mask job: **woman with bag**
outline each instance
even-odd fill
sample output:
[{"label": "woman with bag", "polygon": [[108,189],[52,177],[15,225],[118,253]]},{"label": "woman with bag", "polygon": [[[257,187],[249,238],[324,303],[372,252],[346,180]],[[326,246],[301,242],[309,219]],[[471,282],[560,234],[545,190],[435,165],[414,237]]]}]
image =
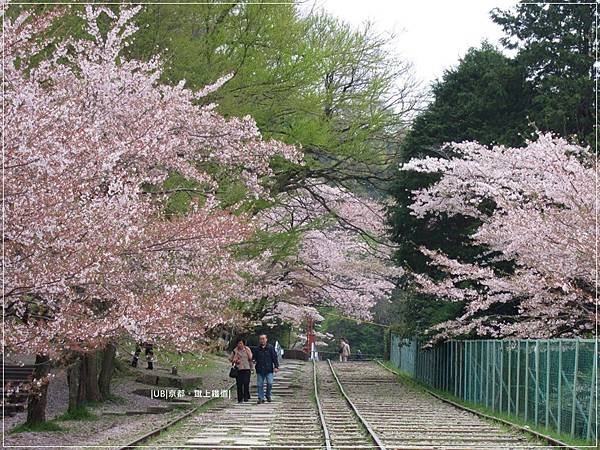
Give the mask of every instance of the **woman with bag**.
[{"label": "woman with bag", "polygon": [[230,372],[230,376],[235,375],[236,381],[238,403],[247,402],[250,398],[249,386],[252,367],[252,360],[253,356],[250,348],[245,345],[245,341],[241,337],[236,341],[236,345],[229,360],[234,364]]}]

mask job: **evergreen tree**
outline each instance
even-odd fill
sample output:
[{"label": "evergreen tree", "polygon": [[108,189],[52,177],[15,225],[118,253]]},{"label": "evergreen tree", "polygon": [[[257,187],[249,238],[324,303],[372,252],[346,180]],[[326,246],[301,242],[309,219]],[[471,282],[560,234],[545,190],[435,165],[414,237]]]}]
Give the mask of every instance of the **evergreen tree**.
[{"label": "evergreen tree", "polygon": [[[400,164],[417,157],[438,156],[450,151],[442,148],[444,143],[474,140],[487,144],[495,143],[517,145],[523,142],[523,135],[527,133],[526,116],[530,101],[530,96],[524,69],[491,45],[484,43],[481,47],[469,50],[457,67],[445,72],[442,79],[432,85],[433,101],[424,112],[416,118],[401,147]],[[433,277],[437,275],[428,264],[428,259],[419,250],[420,246],[437,249],[462,260],[474,260],[481,249],[467,245],[468,236],[480,225],[476,220],[458,215],[449,218],[443,215],[430,216],[420,219],[410,214],[409,206],[413,203],[412,191],[432,185],[439,177],[435,175],[402,171],[397,174],[393,188],[396,204],[390,209],[390,219],[393,230],[393,237],[399,246],[396,256],[398,263],[411,271],[427,273]],[[456,304],[443,306],[437,314],[431,314],[431,300],[419,294],[399,291],[394,301],[404,303],[400,308],[407,333],[421,332],[430,325],[455,314],[459,309]]]},{"label": "evergreen tree", "polygon": [[578,141],[595,147],[594,136],[595,107],[594,100],[594,64],[596,60],[595,36],[598,10],[597,5],[563,1],[550,4],[521,3],[513,10],[501,11],[497,9],[492,11],[492,20],[501,25],[507,36],[501,40],[506,48],[519,50],[516,59],[518,63],[526,68],[528,83],[533,93],[532,104],[528,112],[529,117],[541,131],[553,131],[564,137],[577,136]]}]

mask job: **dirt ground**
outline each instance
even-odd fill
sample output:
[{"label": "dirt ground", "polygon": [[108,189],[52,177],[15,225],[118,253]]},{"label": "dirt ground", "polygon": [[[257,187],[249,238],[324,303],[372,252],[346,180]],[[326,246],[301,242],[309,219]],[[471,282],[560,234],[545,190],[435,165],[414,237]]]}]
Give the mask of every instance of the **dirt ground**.
[{"label": "dirt ground", "polygon": [[[156,414],[117,415],[130,411],[142,411],[151,406],[165,406],[165,400],[155,399],[132,393],[137,389],[158,387],[137,382],[135,372],[126,374],[120,373],[113,379],[112,393],[118,399],[89,407],[90,412],[97,417],[93,420],[58,420],[54,421],[65,431],[45,432],[31,432],[11,433],[11,429],[25,421],[26,413],[20,413],[12,417],[6,417],[3,421],[3,448],[30,448],[34,446],[45,448],[87,448],[93,445],[121,446],[184,413],[186,409],[175,409],[169,412]],[[59,370],[55,372],[48,391],[47,419],[55,419],[66,411],[68,404],[68,391],[65,370]],[[202,389],[224,389],[232,383],[228,376],[229,364],[226,358],[210,355],[211,364],[202,374]],[[193,404],[200,404],[209,399],[190,396],[187,397]]]}]

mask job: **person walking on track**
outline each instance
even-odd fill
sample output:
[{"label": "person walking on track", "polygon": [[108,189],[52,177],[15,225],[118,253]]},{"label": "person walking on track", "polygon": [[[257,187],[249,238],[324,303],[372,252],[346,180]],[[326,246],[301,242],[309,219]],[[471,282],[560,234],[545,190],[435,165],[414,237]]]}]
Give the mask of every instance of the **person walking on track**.
[{"label": "person walking on track", "polygon": [[350,347],[347,341],[343,338],[341,338],[340,355],[340,362],[347,362],[350,355]]},{"label": "person walking on track", "polygon": [[[273,377],[279,370],[278,356],[273,346],[267,342],[267,336],[263,334],[259,336],[259,345],[252,350],[257,376],[257,392],[258,398],[257,403],[260,404],[266,401],[271,402],[272,398]],[[267,385],[265,396],[264,385],[265,381]]]},{"label": "person walking on track", "polygon": [[236,378],[237,396],[238,403],[247,402],[250,398],[249,386],[253,361],[253,355],[251,349],[245,345],[245,341],[240,337],[236,342],[236,346],[233,351],[230,360],[238,369]]}]

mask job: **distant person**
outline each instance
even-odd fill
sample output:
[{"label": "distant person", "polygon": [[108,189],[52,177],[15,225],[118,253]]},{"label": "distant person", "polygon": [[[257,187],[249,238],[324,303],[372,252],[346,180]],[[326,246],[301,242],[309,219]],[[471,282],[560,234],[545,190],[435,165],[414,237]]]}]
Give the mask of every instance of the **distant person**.
[{"label": "distant person", "polygon": [[238,403],[247,402],[250,398],[249,386],[253,361],[253,355],[251,349],[245,345],[245,341],[240,338],[236,341],[236,345],[229,360],[236,365],[238,370],[236,378],[237,396]]},{"label": "distant person", "polygon": [[[279,372],[279,365],[277,353],[272,345],[267,343],[267,337],[264,333],[259,336],[259,345],[252,350],[253,358],[255,363],[255,367],[257,375],[257,386],[258,404],[264,403],[265,401],[270,402],[272,401],[272,390],[274,373]],[[266,395],[265,397],[264,386],[265,380],[267,385]]]},{"label": "distant person", "polygon": [[361,351],[359,348],[356,353],[356,359],[358,360],[362,360],[362,356],[363,356]]},{"label": "distant person", "polygon": [[340,354],[340,362],[347,362],[350,355],[350,347],[348,343],[344,338],[341,339]]},{"label": "distant person", "polygon": [[153,370],[153,346],[151,343],[143,342],[137,342],[133,358],[131,364],[132,367],[137,367],[142,348],[144,349],[147,363],[147,370]]}]

